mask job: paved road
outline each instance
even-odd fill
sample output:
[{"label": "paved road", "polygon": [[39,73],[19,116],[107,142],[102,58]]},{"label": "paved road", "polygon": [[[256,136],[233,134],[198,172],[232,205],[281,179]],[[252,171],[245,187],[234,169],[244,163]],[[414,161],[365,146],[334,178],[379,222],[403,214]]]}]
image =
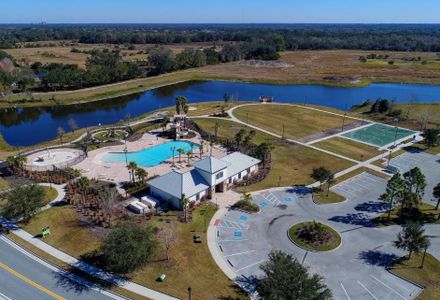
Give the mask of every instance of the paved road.
[{"label": "paved road", "polygon": [[103,290],[100,290],[84,280],[67,273],[48,264],[36,257],[30,253],[25,251],[4,237],[0,235],[0,299],[10,300],[21,299],[40,299],[44,300],[63,299],[126,299]]}]

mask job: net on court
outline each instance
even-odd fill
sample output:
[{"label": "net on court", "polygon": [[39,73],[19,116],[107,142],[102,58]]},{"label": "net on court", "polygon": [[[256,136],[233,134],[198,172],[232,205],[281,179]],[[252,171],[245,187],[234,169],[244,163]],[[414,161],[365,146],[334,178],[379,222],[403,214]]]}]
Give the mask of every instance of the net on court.
[{"label": "net on court", "polygon": [[365,127],[343,134],[342,136],[355,140],[362,142],[380,147],[393,143],[395,139],[398,140],[414,135],[416,132],[406,129],[379,124],[373,124],[373,125]]}]

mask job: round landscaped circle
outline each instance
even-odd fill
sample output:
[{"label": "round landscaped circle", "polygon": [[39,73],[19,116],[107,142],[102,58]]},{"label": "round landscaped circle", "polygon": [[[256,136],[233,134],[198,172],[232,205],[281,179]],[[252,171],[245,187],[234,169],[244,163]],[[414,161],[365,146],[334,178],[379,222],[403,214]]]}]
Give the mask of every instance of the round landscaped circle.
[{"label": "round landscaped circle", "polygon": [[332,250],[338,247],[341,243],[341,237],[335,230],[328,226],[324,224],[318,222],[312,221],[297,223],[291,227],[288,231],[288,235],[291,241],[298,246],[306,250],[315,251],[327,251]]}]

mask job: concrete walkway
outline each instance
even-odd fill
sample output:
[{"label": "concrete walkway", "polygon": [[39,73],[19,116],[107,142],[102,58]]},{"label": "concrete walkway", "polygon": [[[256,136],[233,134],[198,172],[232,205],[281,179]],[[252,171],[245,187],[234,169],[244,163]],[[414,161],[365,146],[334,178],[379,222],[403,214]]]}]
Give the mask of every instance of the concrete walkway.
[{"label": "concrete walkway", "polygon": [[0,223],[10,229],[11,233],[30,243],[39,249],[64,262],[74,267],[95,277],[116,285],[129,291],[151,299],[166,300],[174,300],[179,299],[168,295],[148,288],[114,275],[77,259],[51,246],[18,227],[14,224],[0,217]]}]

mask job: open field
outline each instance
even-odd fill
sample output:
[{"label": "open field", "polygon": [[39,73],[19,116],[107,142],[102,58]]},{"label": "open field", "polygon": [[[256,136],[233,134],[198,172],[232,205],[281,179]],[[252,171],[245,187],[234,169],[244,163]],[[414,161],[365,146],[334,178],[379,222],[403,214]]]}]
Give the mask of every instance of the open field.
[{"label": "open field", "polygon": [[[134,281],[140,284],[172,295],[183,299],[187,294],[187,287],[191,286],[193,290],[193,299],[217,299],[221,297],[231,297],[235,299],[245,299],[246,297],[239,292],[236,287],[217,266],[211,256],[206,243],[206,229],[215,211],[215,207],[211,205],[205,205],[193,213],[192,223],[184,224],[177,221],[175,214],[171,212],[163,216],[154,217],[150,222],[153,226],[160,227],[167,226],[168,222],[175,222],[176,240],[170,252],[171,262],[164,261],[164,252],[160,249],[155,260],[142,269],[127,275]],[[41,213],[23,228],[29,232],[36,235],[41,233],[41,228],[45,226],[51,226],[52,235],[46,238],[45,241],[59,249],[76,257],[89,254],[98,249],[103,237],[92,231],[89,225],[78,221],[78,215],[74,208],[66,206],[52,208]],[[193,244],[193,235],[195,231],[202,235],[202,244]],[[155,281],[159,275],[164,273],[168,276],[164,282]]]},{"label": "open field", "polygon": [[[34,93],[32,103],[19,103],[19,105],[31,105],[54,104],[54,97],[58,103],[75,103],[83,101],[93,101],[140,92],[162,85],[166,85],[178,82],[192,80],[223,80],[283,84],[301,84],[310,83],[343,86],[356,86],[365,85],[371,82],[399,82],[440,84],[440,68],[435,65],[411,64],[401,66],[384,64],[378,66],[360,62],[358,56],[367,55],[372,51],[361,51],[336,50],[332,51],[298,51],[281,53],[281,60],[292,66],[286,68],[262,67],[249,66],[240,62],[235,62],[210,66],[171,73],[156,77],[136,79],[120,83],[73,91],[43,93],[45,94]],[[28,99],[30,95],[12,95],[6,97],[2,105],[24,99]],[[433,60],[437,57],[435,53],[410,53],[414,56],[419,56],[427,60]],[[388,53],[392,56],[399,56],[408,55],[408,52],[393,52],[373,51],[378,54]]]},{"label": "open field", "polygon": [[[274,105],[269,104],[265,105],[256,105],[240,107],[233,111],[234,116],[247,123],[270,131],[279,135],[283,135],[283,130],[285,138],[297,139],[320,133],[331,129],[340,128],[343,121],[341,117],[326,113],[303,108],[297,106],[281,105]],[[346,119],[345,122],[346,125],[353,123],[354,119]]]},{"label": "open field", "polygon": [[440,294],[438,291],[440,284],[440,262],[434,257],[427,252],[425,260],[424,268],[419,268],[422,258],[422,254],[414,254],[411,259],[407,260],[403,258],[394,263],[390,270],[391,272],[425,287],[424,291],[416,299],[423,300],[436,300],[440,299]]},{"label": "open field", "polygon": [[335,137],[330,139],[324,140],[316,143],[313,145],[326,150],[331,151],[353,159],[361,161],[364,161],[381,154],[385,151],[380,151],[376,148],[368,145],[339,137]]},{"label": "open field", "polygon": [[[48,63],[54,63],[73,64],[77,65],[81,68],[85,68],[85,64],[89,54],[81,52],[87,51],[108,49],[111,50],[118,50],[120,51],[124,61],[145,61],[148,57],[147,51],[151,48],[156,46],[153,44],[145,44],[133,45],[134,49],[130,49],[123,45],[105,44],[83,44],[70,41],[64,41],[63,43],[59,43],[47,41],[41,43],[41,47],[32,47],[5,49],[6,52],[15,58],[18,63],[23,66],[30,65],[35,62]],[[212,47],[213,43],[184,43],[180,44],[176,44],[164,45],[169,48],[176,54],[181,52],[186,48],[203,48]],[[71,52],[72,48],[78,49],[80,52]]]},{"label": "open field", "polygon": [[[299,146],[294,146],[282,143],[277,139],[267,134],[258,131],[254,141],[257,144],[268,141],[274,145],[272,152],[272,168],[269,174],[263,181],[245,188],[240,188],[239,191],[254,191],[279,186],[288,186],[298,184],[311,184],[314,180],[309,176],[314,168],[325,166],[335,173],[354,165],[351,162],[343,159],[326,154],[317,150]],[[193,119],[205,131],[214,134],[214,126],[217,121],[220,126],[218,130],[218,136],[232,139],[238,130],[247,127],[227,120],[205,119]]]},{"label": "open field", "polygon": [[371,105],[355,109],[350,112],[350,115],[356,116],[381,122],[408,128],[417,131],[423,130],[425,122],[428,128],[430,127],[435,128],[440,122],[440,103],[435,102],[433,103],[418,103],[396,104],[394,108],[403,111],[397,123],[394,117],[387,116],[383,114],[371,114],[365,113],[371,109]]},{"label": "open field", "polygon": [[43,188],[45,192],[45,197],[44,202],[45,205],[55,200],[58,195],[58,191],[54,188],[49,187],[47,186],[43,186]]}]

